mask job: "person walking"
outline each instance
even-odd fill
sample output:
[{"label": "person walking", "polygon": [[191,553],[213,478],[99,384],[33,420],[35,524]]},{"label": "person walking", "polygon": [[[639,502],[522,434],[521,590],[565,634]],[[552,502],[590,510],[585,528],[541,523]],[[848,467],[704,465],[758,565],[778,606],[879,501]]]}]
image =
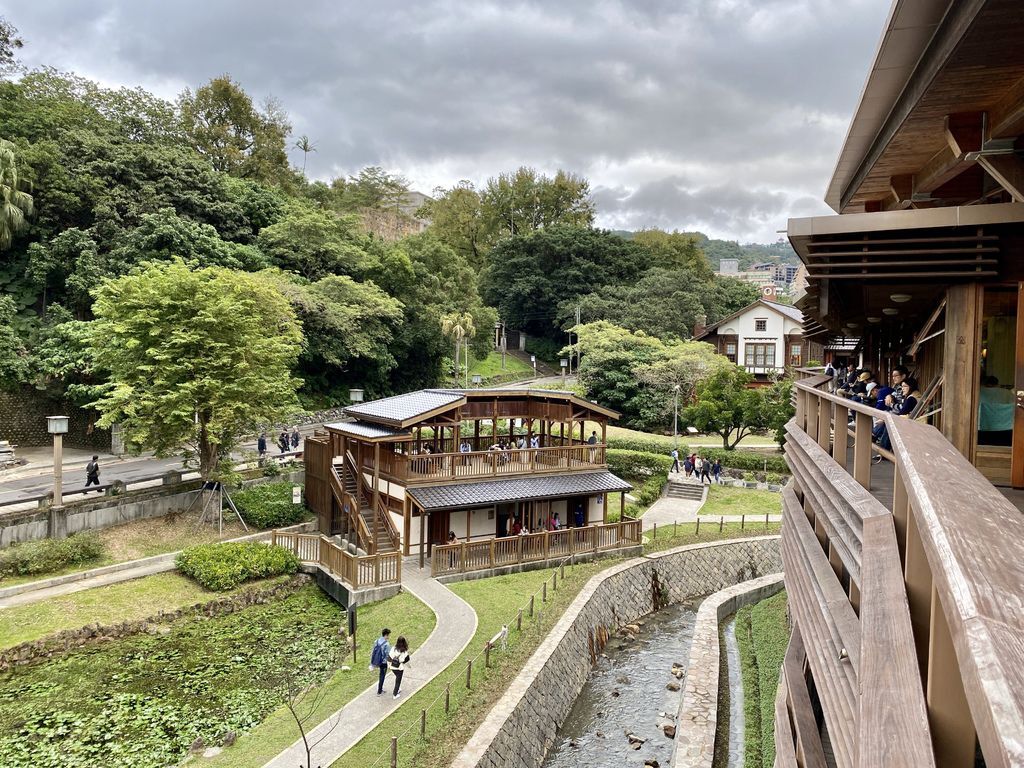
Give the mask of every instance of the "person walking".
[{"label": "person walking", "polygon": [[282,429],[277,442],[281,455],[289,451],[289,437],[288,433],[286,429]]},{"label": "person walking", "polygon": [[701,479],[704,461],[701,457],[695,455],[693,467],[694,471],[694,477],[700,481]]},{"label": "person walking", "polygon": [[412,658],[408,651],[408,645],[404,636],[400,636],[397,640],[394,647],[388,655],[389,665],[395,677],[395,682],[393,692],[393,698],[399,698],[402,679],[407,665]]},{"label": "person walking", "polygon": [[678,450],[674,448],[670,454],[673,461],[672,467],[670,471],[673,473],[678,473],[680,470],[680,466],[678,456]]},{"label": "person walking", "polygon": [[257,441],[258,457],[261,460],[265,458],[267,453],[267,437],[265,432],[262,432],[259,436]]},{"label": "person walking", "polygon": [[700,477],[700,481],[703,486],[705,478],[709,485],[712,484],[711,477],[711,463],[709,459],[704,459],[701,464]]},{"label": "person walking", "polygon": [[[100,486],[99,478],[100,470],[98,462],[98,455],[94,455],[91,460],[86,466],[86,473],[87,477],[85,487],[87,492],[90,485]],[[62,501],[56,498],[55,502],[59,505]],[[97,486],[97,492],[101,492],[99,488]]]},{"label": "person walking", "polygon": [[381,636],[376,640],[372,650],[371,657],[370,670],[378,669],[379,677],[377,695],[382,695],[389,663],[389,655],[391,651],[390,638],[391,633],[389,628],[383,628],[381,632]]},{"label": "person walking", "polygon": [[716,459],[714,463],[712,468],[712,472],[714,479],[715,484],[722,484],[722,478],[721,480],[722,471],[722,467],[720,459]]},{"label": "person walking", "polygon": [[687,457],[683,463],[683,468],[685,477],[689,478],[691,476],[693,469],[693,463],[691,458]]},{"label": "person walking", "polygon": [[293,427],[290,438],[291,450],[296,451],[297,450],[301,441],[301,435],[297,425]]}]

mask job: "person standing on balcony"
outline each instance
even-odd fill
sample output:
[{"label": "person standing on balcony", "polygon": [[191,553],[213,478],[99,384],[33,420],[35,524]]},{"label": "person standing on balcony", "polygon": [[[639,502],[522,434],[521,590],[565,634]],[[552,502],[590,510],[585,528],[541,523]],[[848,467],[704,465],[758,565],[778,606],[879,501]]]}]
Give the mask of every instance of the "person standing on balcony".
[{"label": "person standing on balcony", "polygon": [[536,449],[540,448],[540,436],[535,434],[531,438],[530,442],[530,446],[532,449]]},{"label": "person standing on balcony", "polygon": [[518,461],[525,463],[529,461],[528,455],[526,452],[526,440],[525,436],[520,435],[517,442],[517,447],[519,451]]},{"label": "person standing on balcony", "polygon": [[585,525],[584,503],[581,501],[577,501],[576,505],[574,522],[577,528],[581,528]]},{"label": "person standing on balcony", "polygon": [[596,434],[596,430],[595,429],[587,440],[588,445],[593,446],[589,449],[590,463],[596,463],[597,448],[598,438]]},{"label": "person standing on balcony", "polygon": [[460,444],[459,449],[460,454],[462,454],[461,459],[462,466],[468,465],[470,458],[468,455],[471,451],[471,446],[467,438],[463,438]]}]

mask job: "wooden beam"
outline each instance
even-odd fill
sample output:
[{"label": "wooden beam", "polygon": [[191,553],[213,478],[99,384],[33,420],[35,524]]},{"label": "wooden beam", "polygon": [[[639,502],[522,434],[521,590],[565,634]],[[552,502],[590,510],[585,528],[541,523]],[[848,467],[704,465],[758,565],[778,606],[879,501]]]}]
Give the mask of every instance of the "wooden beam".
[{"label": "wooden beam", "polygon": [[992,155],[979,157],[978,162],[993,179],[1013,197],[1013,202],[1024,202],[1024,163],[1015,155]]},{"label": "wooden beam", "polygon": [[912,174],[901,174],[890,177],[890,191],[895,200],[895,208],[899,209],[903,209],[911,207],[914,190],[914,178]]}]

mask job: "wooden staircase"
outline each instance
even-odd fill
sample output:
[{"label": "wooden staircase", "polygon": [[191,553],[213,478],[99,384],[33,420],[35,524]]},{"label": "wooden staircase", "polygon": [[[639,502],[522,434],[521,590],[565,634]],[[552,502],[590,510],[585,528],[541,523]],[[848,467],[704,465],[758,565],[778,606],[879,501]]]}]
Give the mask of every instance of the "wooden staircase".
[{"label": "wooden staircase", "polygon": [[[392,553],[398,551],[392,534],[385,525],[379,525],[374,541],[374,512],[370,504],[362,500],[359,507],[358,513],[368,532],[374,547],[371,552],[378,553]],[[340,473],[344,490],[354,498],[358,498],[357,489],[357,478],[349,461],[347,459],[342,465]]]}]

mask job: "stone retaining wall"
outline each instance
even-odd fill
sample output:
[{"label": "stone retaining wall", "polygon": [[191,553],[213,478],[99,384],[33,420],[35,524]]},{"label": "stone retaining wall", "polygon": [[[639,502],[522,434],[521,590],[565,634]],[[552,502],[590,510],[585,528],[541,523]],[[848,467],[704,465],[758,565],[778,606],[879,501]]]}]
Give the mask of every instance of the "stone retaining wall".
[{"label": "stone retaining wall", "polygon": [[[176,483],[126,491],[118,495],[105,495],[68,501],[63,508],[64,521],[55,521],[50,509],[43,507],[0,514],[0,548],[13,544],[47,538],[52,535],[51,528],[63,522],[66,534],[101,529],[153,517],[160,517],[172,512],[186,509],[194,498],[193,494],[200,486],[200,480],[189,480]],[[273,482],[290,482],[302,484],[305,472],[300,470],[275,477],[262,477],[243,482],[243,486]],[[231,515],[230,510],[225,510],[225,515]],[[195,514],[198,519],[199,512],[196,508]]]},{"label": "stone retaining wall", "polygon": [[687,666],[682,699],[678,710],[676,738],[671,765],[675,768],[711,768],[713,762],[717,722],[720,661],[719,627],[722,620],[742,607],[770,597],[784,588],[782,573],[775,573],[726,588],[704,599],[698,612]]},{"label": "stone retaining wall", "polygon": [[94,427],[98,414],[93,411],[83,409],[28,386],[24,386],[11,390],[0,391],[0,440],[8,440],[18,446],[48,446],[53,444],[53,437],[48,433],[46,417],[54,415],[67,415],[69,419],[68,432],[63,439],[66,447],[89,449],[106,452],[111,449],[111,431]]},{"label": "stone retaining wall", "polygon": [[556,736],[557,730],[572,707],[590,673],[594,655],[619,626],[630,623],[664,605],[712,593],[742,581],[781,571],[782,567],[778,535],[687,546],[631,560],[593,577],[578,595],[452,764],[453,768],[538,768]]},{"label": "stone retaining wall", "polygon": [[11,667],[26,665],[39,660],[61,655],[76,648],[144,633],[155,634],[165,634],[171,631],[165,625],[183,618],[196,616],[213,617],[229,615],[248,606],[267,603],[289,595],[311,581],[306,574],[296,574],[286,581],[273,586],[244,590],[233,595],[157,614],[146,618],[109,625],[88,625],[79,629],[62,631],[0,651],[0,671]]}]

